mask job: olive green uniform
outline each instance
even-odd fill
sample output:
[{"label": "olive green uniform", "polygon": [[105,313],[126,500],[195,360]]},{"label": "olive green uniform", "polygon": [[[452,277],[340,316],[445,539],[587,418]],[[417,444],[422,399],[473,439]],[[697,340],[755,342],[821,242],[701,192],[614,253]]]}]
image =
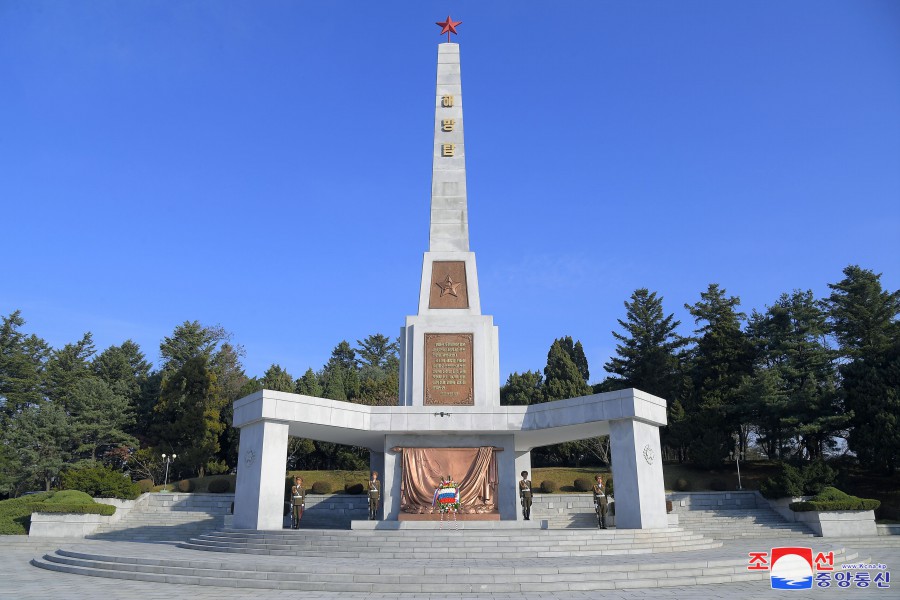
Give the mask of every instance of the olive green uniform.
[{"label": "olive green uniform", "polygon": [[598,518],[598,527],[606,529],[607,500],[603,484],[593,484],[593,491],[595,508]]},{"label": "olive green uniform", "polygon": [[306,491],[304,487],[294,485],[291,489],[292,522],[292,529],[299,529],[300,521],[302,517],[305,506],[305,497]]},{"label": "olive green uniform", "polygon": [[532,485],[530,480],[524,479],[519,481],[519,490],[520,498],[524,520],[530,520],[530,512],[532,504]]},{"label": "olive green uniform", "polygon": [[368,485],[369,513],[369,519],[372,520],[376,519],[378,506],[380,501],[381,487],[381,481],[377,480],[369,480]]}]

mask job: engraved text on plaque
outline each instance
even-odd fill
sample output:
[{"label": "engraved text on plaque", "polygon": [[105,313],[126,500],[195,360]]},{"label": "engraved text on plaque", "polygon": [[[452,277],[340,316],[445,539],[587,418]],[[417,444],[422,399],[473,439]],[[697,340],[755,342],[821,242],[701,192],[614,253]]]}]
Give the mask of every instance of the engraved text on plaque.
[{"label": "engraved text on plaque", "polygon": [[424,405],[474,405],[473,348],[473,334],[469,333],[459,334],[425,333],[425,342]]}]

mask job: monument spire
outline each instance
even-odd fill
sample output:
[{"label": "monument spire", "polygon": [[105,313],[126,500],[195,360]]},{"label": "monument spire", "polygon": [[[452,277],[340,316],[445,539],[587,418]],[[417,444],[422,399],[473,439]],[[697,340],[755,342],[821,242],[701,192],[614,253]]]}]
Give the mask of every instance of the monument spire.
[{"label": "monument spire", "polygon": [[[433,252],[456,251],[467,252],[469,248],[467,210],[463,108],[461,86],[459,44],[447,42],[439,44],[436,92],[429,249]],[[454,32],[459,22],[453,22],[448,15],[447,23],[437,23],[443,26],[447,33]]]}]

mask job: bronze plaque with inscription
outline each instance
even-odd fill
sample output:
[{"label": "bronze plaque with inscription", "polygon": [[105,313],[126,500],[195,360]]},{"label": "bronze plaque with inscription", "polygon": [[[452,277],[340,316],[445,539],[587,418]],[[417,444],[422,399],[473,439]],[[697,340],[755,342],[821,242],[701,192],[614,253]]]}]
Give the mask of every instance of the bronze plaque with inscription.
[{"label": "bronze plaque with inscription", "polygon": [[429,298],[429,308],[438,309],[469,308],[466,278],[465,261],[434,261],[432,265],[432,271],[431,286]]},{"label": "bronze plaque with inscription", "polygon": [[473,334],[469,333],[454,334],[436,333],[425,333],[424,405],[474,405],[473,348]]}]

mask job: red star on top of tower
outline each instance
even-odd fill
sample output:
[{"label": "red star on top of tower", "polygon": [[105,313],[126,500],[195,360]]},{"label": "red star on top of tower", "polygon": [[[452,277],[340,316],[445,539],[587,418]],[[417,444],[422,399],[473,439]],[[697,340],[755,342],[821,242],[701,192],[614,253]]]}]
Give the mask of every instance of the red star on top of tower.
[{"label": "red star on top of tower", "polygon": [[446,33],[448,37],[448,43],[450,40],[450,34],[458,34],[455,27],[462,23],[461,21],[455,22],[451,19],[449,13],[445,22],[436,22],[436,24],[442,27],[441,35]]}]

